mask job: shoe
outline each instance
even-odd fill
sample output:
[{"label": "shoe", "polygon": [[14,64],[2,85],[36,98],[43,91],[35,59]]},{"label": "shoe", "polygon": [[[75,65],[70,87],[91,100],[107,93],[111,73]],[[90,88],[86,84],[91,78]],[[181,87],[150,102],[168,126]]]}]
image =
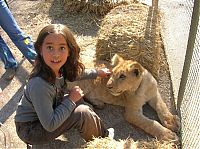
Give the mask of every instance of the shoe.
[{"label": "shoe", "polygon": [[108,131],[108,136],[107,137],[111,139],[114,139],[114,129],[112,128],[107,129]]},{"label": "shoe", "polygon": [[9,81],[13,79],[16,73],[17,69],[17,67],[13,68],[10,68],[6,69],[5,78],[5,79]]}]

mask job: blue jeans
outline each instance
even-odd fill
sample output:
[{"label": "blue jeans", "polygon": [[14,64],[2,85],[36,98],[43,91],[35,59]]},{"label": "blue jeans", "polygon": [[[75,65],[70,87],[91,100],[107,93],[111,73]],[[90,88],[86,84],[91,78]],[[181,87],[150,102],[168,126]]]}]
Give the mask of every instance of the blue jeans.
[{"label": "blue jeans", "polygon": [[[25,34],[19,27],[7,5],[4,0],[0,0],[0,24],[1,28],[5,31],[12,41],[25,57],[28,61],[32,63],[32,62],[36,57],[37,54],[36,54],[33,43],[30,37],[26,35]],[[5,69],[18,67],[17,66],[17,63],[13,55],[12,54],[10,49],[0,35],[0,58],[3,62],[5,66]]]}]

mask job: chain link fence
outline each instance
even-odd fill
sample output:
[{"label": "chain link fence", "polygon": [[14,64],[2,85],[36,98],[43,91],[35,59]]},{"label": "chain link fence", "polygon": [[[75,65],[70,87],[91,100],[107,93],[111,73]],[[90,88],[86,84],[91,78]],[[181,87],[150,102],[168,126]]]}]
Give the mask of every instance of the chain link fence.
[{"label": "chain link fence", "polygon": [[199,12],[200,8],[199,4],[199,0],[187,0],[187,5],[190,6],[193,5],[192,9],[189,9],[192,7],[188,7],[188,8],[187,12],[190,14],[191,18],[190,26],[190,30],[189,35],[187,47],[182,75],[180,85],[178,96],[177,106],[179,113],[181,117],[181,122],[182,126],[181,133],[182,149],[199,149],[200,147],[200,35]]}]

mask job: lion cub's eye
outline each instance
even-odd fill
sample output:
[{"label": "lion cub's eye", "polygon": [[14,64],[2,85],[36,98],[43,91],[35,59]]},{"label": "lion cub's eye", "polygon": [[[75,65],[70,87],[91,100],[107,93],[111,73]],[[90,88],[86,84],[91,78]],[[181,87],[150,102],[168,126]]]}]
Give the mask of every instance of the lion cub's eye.
[{"label": "lion cub's eye", "polygon": [[123,74],[122,74],[118,77],[121,79],[125,79],[127,77]]}]

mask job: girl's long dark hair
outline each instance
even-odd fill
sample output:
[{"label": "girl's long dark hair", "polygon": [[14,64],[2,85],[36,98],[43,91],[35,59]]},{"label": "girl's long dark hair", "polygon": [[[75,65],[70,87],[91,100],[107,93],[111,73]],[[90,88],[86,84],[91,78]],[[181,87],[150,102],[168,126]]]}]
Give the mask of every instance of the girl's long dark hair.
[{"label": "girl's long dark hair", "polygon": [[40,76],[41,77],[45,80],[49,82],[54,84],[55,82],[56,76],[52,69],[45,63],[42,56],[41,55],[41,48],[45,38],[50,34],[53,33],[58,33],[63,35],[69,48],[69,56],[67,60],[63,66],[61,67],[60,72],[63,76],[66,79],[70,81],[74,81],[78,76],[84,69],[84,65],[80,62],[80,57],[79,52],[80,54],[80,48],[77,43],[72,32],[71,32],[67,26],[60,24],[52,24],[45,27],[41,30],[35,43],[34,46],[37,53],[37,56],[35,61],[35,65],[30,75],[29,79],[36,76]]}]

